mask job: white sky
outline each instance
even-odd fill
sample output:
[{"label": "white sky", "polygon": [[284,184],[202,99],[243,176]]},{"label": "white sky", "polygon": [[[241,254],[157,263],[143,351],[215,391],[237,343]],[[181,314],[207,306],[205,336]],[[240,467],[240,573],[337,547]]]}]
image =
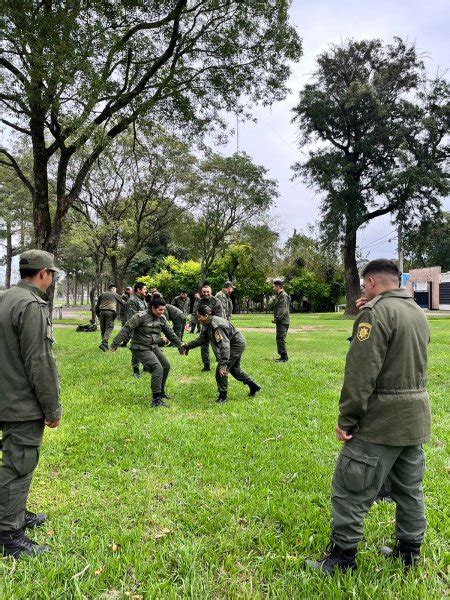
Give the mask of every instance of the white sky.
[{"label": "white sky", "polygon": [[[332,43],[338,43],[347,38],[364,39],[378,38],[390,42],[395,35],[415,42],[419,52],[426,53],[425,62],[430,76],[449,68],[450,3],[446,0],[338,0],[293,0],[291,8],[291,21],[297,29],[303,41],[303,57],[294,67],[289,86],[292,92],[286,100],[267,109],[260,109],[255,112],[258,123],[241,123],[239,127],[239,148],[253,157],[254,161],[269,169],[269,176],[278,180],[280,195],[277,208],[274,212],[278,217],[283,238],[289,237],[294,229],[303,230],[308,223],[315,223],[319,217],[318,207],[321,200],[299,180],[290,181],[292,174],[291,165],[302,159],[296,143],[296,128],[291,122],[292,108],[297,102],[300,89],[308,82],[315,67],[315,58]],[[362,252],[371,258],[396,256],[397,246],[395,227],[391,223],[388,215],[374,220],[358,235],[358,242]],[[236,147],[236,138],[228,144],[226,151],[234,151]],[[450,198],[443,203],[446,210],[450,210]]]}]

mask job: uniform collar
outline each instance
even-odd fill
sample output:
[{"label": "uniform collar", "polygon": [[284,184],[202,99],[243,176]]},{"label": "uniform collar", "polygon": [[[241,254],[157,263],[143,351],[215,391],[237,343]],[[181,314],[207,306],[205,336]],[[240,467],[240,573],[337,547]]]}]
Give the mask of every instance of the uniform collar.
[{"label": "uniform collar", "polygon": [[41,290],[36,286],[30,282],[22,279],[17,283],[17,287],[24,288],[28,290],[39,297],[46,302],[48,302],[49,298],[46,292],[44,292]]},{"label": "uniform collar", "polygon": [[407,291],[406,289],[399,288],[397,289],[388,290],[382,293],[379,295],[383,298],[388,297],[411,298],[411,296]]}]

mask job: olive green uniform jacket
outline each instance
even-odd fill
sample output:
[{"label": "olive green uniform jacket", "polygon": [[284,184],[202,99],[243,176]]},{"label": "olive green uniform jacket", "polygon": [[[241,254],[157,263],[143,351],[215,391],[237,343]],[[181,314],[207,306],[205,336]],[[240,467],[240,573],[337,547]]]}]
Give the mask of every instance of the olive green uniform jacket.
[{"label": "olive green uniform jacket", "polygon": [[120,344],[128,342],[131,337],[130,350],[145,350],[152,346],[164,345],[161,335],[162,332],[177,348],[183,344],[170,327],[165,316],[160,317],[156,317],[148,311],[143,311],[135,314],[130,318],[115,338],[111,346],[113,348],[117,348]]},{"label": "olive green uniform jacket", "polygon": [[188,296],[184,299],[179,295],[175,297],[174,297],[171,303],[172,305],[181,310],[186,317],[190,314],[190,308],[191,304],[190,300]]},{"label": "olive green uniform jacket", "polygon": [[110,291],[106,291],[98,296],[95,311],[97,316],[99,316],[100,311],[105,310],[112,311],[117,314],[117,306],[119,305],[125,307],[126,303],[118,294]]},{"label": "olive green uniform jacket", "polygon": [[217,293],[215,297],[219,300],[222,306],[223,317],[227,319],[227,320],[231,320],[232,315],[233,311],[233,304],[231,299],[227,293],[223,289]]},{"label": "olive green uniform jacket", "polygon": [[277,325],[290,325],[290,296],[282,289],[281,292],[275,296],[273,307],[273,312],[274,320]]},{"label": "olive green uniform jacket", "polygon": [[427,377],[427,347],[430,337],[428,322],[424,313],[404,289],[386,291],[366,304],[355,321],[352,339],[346,362],[344,381],[340,397],[338,426],[342,429],[351,432],[355,438],[378,444],[398,446],[418,445],[429,440],[431,420],[428,395],[425,388]]},{"label": "olive green uniform jacket", "polygon": [[48,306],[48,296],[28,281],[22,280],[15,287],[0,293],[0,363],[2,373],[0,377],[0,422],[16,422],[42,419],[57,420],[61,415],[61,407],[59,395],[59,378],[52,348],[54,340]]},{"label": "olive green uniform jacket", "polygon": [[202,324],[202,330],[198,338],[189,342],[186,346],[188,350],[201,346],[209,342],[218,361],[219,367],[227,368],[230,358],[230,354],[234,348],[240,356],[244,350],[246,345],[245,339],[239,331],[228,321],[224,318],[213,316],[207,325]]},{"label": "olive green uniform jacket", "polygon": [[147,310],[147,304],[144,297],[142,298],[136,294],[132,294],[128,301],[126,306],[127,320],[129,320],[135,313],[145,311]]}]

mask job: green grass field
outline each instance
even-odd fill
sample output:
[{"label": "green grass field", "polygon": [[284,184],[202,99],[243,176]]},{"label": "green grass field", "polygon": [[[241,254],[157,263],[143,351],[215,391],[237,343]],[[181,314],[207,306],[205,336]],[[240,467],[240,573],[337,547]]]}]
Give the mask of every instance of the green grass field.
[{"label": "green grass field", "polygon": [[[175,349],[164,350],[173,363],[168,390],[174,396],[169,409],[151,409],[148,374],[140,380],[132,379],[129,349],[107,354],[98,351],[99,334],[82,334],[69,329],[56,329],[56,352],[61,378],[64,419],[59,430],[47,430],[28,508],[48,512],[49,520],[33,537],[52,546],[52,554],[15,563],[7,557],[0,561],[0,598],[137,598],[328,598],[441,598],[446,594],[448,522],[448,427],[450,319],[431,319],[429,386],[434,416],[433,438],[426,447],[427,469],[424,483],[429,524],[421,568],[406,575],[399,564],[386,562],[378,553],[379,544],[392,541],[394,506],[386,504],[374,506],[366,520],[365,538],[360,547],[358,572],[324,580],[317,574],[301,570],[304,558],[321,555],[329,539],[330,481],[339,446],[334,436],[337,401],[352,322],[333,315],[295,316],[293,327],[303,326],[301,333],[292,333],[288,338],[291,361],[284,365],[275,364],[274,334],[263,332],[245,332],[248,344],[242,365],[264,388],[255,399],[246,398],[247,388],[231,379],[228,404],[216,405],[214,375],[200,373],[200,351],[181,357]],[[237,325],[270,327],[270,316],[236,317]]]}]

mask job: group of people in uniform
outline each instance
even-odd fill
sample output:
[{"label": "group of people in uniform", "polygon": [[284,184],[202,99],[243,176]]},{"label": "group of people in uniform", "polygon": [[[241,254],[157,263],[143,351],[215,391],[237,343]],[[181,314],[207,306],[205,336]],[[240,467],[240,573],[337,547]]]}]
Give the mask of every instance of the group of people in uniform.
[{"label": "group of people in uniform", "polygon": [[[407,568],[418,563],[426,526],[422,484],[424,465],[422,445],[430,438],[430,407],[426,389],[429,328],[426,316],[405,290],[399,288],[398,267],[391,261],[381,259],[369,262],[363,271],[364,295],[356,302],[360,312],[354,323],[340,398],[336,436],[343,444],[332,479],[332,520],[330,546],[324,558],[306,561],[305,566],[326,575],[355,569],[357,549],[363,534],[363,520],[383,484],[396,504],[395,547],[381,547],[382,554],[389,559],[399,558]],[[2,462],[0,470],[0,551],[15,558],[38,555],[48,551],[49,547],[35,542],[26,535],[26,530],[41,525],[48,517],[27,511],[27,498],[45,427],[56,428],[62,422],[58,374],[52,350],[53,338],[47,292],[58,272],[53,255],[42,250],[29,250],[21,255],[19,265],[21,279],[15,287],[0,293],[0,362],[2,366],[0,381],[0,423],[2,434]],[[166,385],[170,364],[160,348],[170,342],[184,355],[200,346],[204,369],[209,370],[209,344],[217,357],[216,378],[220,403],[226,400],[228,373],[249,387],[250,396],[261,389],[240,365],[246,343],[244,338],[231,322],[230,281],[216,297],[206,285],[196,300],[195,317],[201,328],[199,336],[186,344],[168,324],[168,305],[155,289],[147,302],[145,286],[137,282],[125,302],[112,287],[101,295],[97,304],[102,331],[102,351],[107,349],[117,303],[129,309],[122,328],[109,347],[113,351],[130,340],[133,370],[141,366],[150,373],[154,405],[161,406],[167,397]],[[276,298],[274,312],[280,363],[288,360],[285,341],[289,325],[289,300],[280,281],[275,281]],[[188,297],[181,293],[171,305],[182,311],[186,321],[189,313],[180,306]]]},{"label": "group of people in uniform", "polygon": [[[222,403],[227,401],[228,381],[228,374],[249,387],[249,395],[253,396],[262,388],[241,368],[241,359],[246,346],[245,338],[231,323],[233,308],[231,297],[234,287],[231,281],[226,281],[222,290],[214,296],[210,286],[204,284],[194,302],[193,310],[194,328],[198,322],[200,327],[199,336],[187,344],[183,342],[183,336],[190,311],[190,302],[187,292],[183,291],[173,299],[171,303],[167,303],[155,287],[148,292],[144,283],[138,282],[131,288],[127,288],[122,296],[118,295],[115,287],[111,286],[99,296],[96,305],[96,312],[100,320],[102,340],[99,348],[106,352],[117,312],[113,304],[120,306],[119,313],[122,324],[121,330],[111,343],[110,350],[114,352],[120,347],[125,347],[130,343],[132,369],[134,377],[141,377],[140,366],[151,375],[152,406],[156,407],[167,406],[166,400],[170,399],[166,386],[171,364],[161,348],[165,346],[177,347],[182,355],[187,355],[190,350],[200,346],[203,372],[210,372],[210,346],[217,358],[216,379],[218,394],[216,401]],[[289,315],[289,305],[286,310]]]}]

